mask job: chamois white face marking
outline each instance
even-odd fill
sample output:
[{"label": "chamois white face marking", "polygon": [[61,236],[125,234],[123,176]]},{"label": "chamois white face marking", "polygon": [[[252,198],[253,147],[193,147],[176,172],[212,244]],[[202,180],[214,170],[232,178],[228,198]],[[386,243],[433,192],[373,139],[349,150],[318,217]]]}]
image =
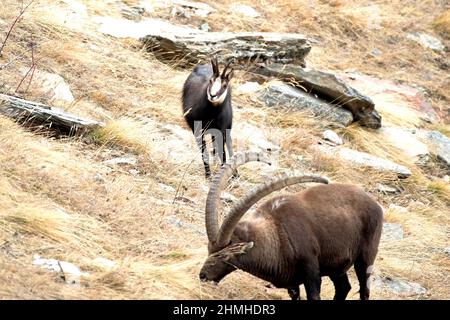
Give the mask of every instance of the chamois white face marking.
[{"label": "chamois white face marking", "polygon": [[215,106],[219,105],[224,102],[225,99],[227,95],[227,89],[226,87],[224,91],[222,87],[222,82],[221,78],[216,78],[207,91],[208,100]]},{"label": "chamois white face marking", "polygon": [[216,78],[214,82],[211,87],[210,92],[211,96],[216,96],[220,90],[222,85],[222,82],[220,78]]}]

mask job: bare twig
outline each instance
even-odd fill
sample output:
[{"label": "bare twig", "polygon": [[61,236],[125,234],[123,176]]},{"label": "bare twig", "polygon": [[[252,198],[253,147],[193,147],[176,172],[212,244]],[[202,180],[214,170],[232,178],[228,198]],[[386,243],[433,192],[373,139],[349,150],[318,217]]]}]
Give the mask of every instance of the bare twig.
[{"label": "bare twig", "polygon": [[[36,68],[37,61],[39,61],[34,58],[34,49],[31,50],[32,57],[32,61],[31,65],[29,69],[19,83],[14,92],[16,94],[22,84],[30,73],[31,71],[31,75],[26,91],[28,91],[30,85],[33,77],[34,76],[34,72]],[[32,44],[31,43],[33,49],[35,44]]]},{"label": "bare twig", "polygon": [[36,69],[36,61],[34,55],[34,42],[32,42],[31,47],[32,48],[31,53],[32,63],[31,67],[32,71],[27,87],[25,91],[25,93],[28,92],[30,86],[33,78],[34,77],[34,73]]},{"label": "bare twig", "polygon": [[13,29],[19,20],[21,18],[28,8],[34,1],[35,0],[31,0],[25,7],[22,0],[22,7],[18,15],[12,24],[6,35],[5,39],[2,44],[0,48],[0,56],[1,56],[7,41],[10,36]]}]

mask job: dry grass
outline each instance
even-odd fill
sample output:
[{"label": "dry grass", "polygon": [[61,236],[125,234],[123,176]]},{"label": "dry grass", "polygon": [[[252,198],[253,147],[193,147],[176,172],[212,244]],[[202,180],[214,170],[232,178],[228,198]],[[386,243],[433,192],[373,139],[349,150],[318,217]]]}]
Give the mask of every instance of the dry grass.
[{"label": "dry grass", "polygon": [[[32,133],[6,118],[0,117],[0,265],[0,298],[20,299],[288,299],[286,291],[266,288],[264,282],[242,272],[234,272],[217,287],[198,283],[197,274],[207,251],[202,210],[206,194],[201,162],[195,149],[180,160],[163,154],[169,147],[164,135],[171,130],[154,125],[159,122],[177,128],[185,126],[181,118],[180,90],[187,73],[163,64],[141,49],[135,40],[117,40],[100,34],[89,16],[104,15],[120,17],[120,11],[113,2],[85,1],[88,16],[72,15],[65,3],[40,0],[33,5],[16,27],[0,59],[0,65],[14,61],[0,71],[0,91],[12,94],[21,80],[20,69],[29,67],[31,59],[30,45],[35,44],[37,68],[62,75],[69,85],[76,99],[76,103],[60,106],[72,112],[105,121],[107,126],[91,135],[89,140],[55,139],[45,135]],[[423,31],[429,33],[445,24],[444,6],[435,1],[341,1],[239,1],[252,6],[262,14],[262,19],[247,18],[227,11],[232,1],[210,2],[218,11],[206,19],[213,31],[272,31],[304,33],[318,40],[308,58],[308,64],[322,69],[341,70],[352,69],[384,78],[416,84],[427,89],[434,108],[445,115],[450,98],[448,88],[449,78],[442,66],[448,61],[445,55],[425,49],[405,38],[405,32]],[[407,207],[406,215],[389,209],[385,220],[404,224],[406,239],[382,244],[377,262],[377,272],[421,283],[431,291],[430,299],[448,298],[450,264],[441,249],[449,246],[449,188],[443,180],[430,177],[377,133],[354,126],[340,130],[347,146],[395,161],[410,167],[414,173],[411,178],[400,181],[389,175],[352,167],[335,159],[312,153],[308,147],[319,140],[320,134],[328,125],[300,112],[262,108],[247,96],[235,97],[235,122],[247,122],[262,128],[269,128],[267,135],[281,146],[279,166],[272,174],[277,174],[285,169],[312,171],[327,175],[335,181],[358,184],[370,192],[387,208],[391,203]],[[33,254],[70,261],[89,273],[76,288],[64,284],[59,276],[32,265]],[[248,166],[241,169],[241,178],[226,190],[237,196],[242,195],[255,184],[264,180],[263,166]],[[13,20],[18,9],[16,1],[6,0],[0,13],[1,30]],[[23,85],[17,93],[27,98],[46,102],[32,81],[28,91]],[[403,191],[399,194],[383,195],[373,191],[377,183],[386,183]],[[381,115],[392,123],[420,125],[404,115],[399,118],[387,111]],[[137,165],[107,165],[104,161],[114,157],[133,157]],[[112,259],[116,265],[111,269],[99,266],[93,261],[98,257]],[[159,8],[150,16],[170,18],[175,24],[181,20]],[[331,282],[324,280],[323,298],[331,298],[333,294]],[[374,299],[399,298],[387,292],[374,292]],[[448,124],[437,124],[432,127],[448,135]],[[243,83],[248,75],[237,72],[235,83]],[[356,280],[352,272],[352,299],[356,299]],[[381,51],[380,55],[370,54],[375,47]]]}]

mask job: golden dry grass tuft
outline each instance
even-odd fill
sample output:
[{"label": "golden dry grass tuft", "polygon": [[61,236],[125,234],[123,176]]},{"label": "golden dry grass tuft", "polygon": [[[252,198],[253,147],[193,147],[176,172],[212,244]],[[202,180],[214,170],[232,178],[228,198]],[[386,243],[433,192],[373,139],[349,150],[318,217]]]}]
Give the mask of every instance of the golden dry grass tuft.
[{"label": "golden dry grass tuft", "polygon": [[441,33],[448,37],[450,37],[450,9],[449,9],[444,12],[438,17],[434,20],[433,25],[436,30]]}]

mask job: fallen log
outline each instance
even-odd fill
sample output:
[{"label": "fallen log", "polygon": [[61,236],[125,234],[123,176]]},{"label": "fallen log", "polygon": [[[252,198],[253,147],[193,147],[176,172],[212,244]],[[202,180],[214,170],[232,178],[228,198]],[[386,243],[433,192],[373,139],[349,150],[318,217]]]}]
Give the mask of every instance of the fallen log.
[{"label": "fallen log", "polygon": [[181,66],[189,67],[217,55],[219,62],[223,63],[231,59],[235,59],[237,68],[243,65],[269,61],[271,62],[292,63],[305,66],[305,58],[311,49],[311,45],[308,39],[304,35],[298,34],[256,33],[249,32],[235,33],[227,32],[223,33],[217,32],[198,32],[198,30],[192,33],[172,33],[170,31],[150,34],[141,39],[148,51],[153,53],[159,60],[166,61],[177,62]]},{"label": "fallen log", "polygon": [[40,103],[26,100],[4,94],[0,94],[0,114],[13,118],[23,124],[32,126],[37,125],[43,125],[49,128],[58,130],[63,133],[71,135],[78,133],[85,133],[99,127],[104,125],[103,123],[96,121],[79,117],[75,115],[66,112],[60,109],[56,108]]}]

